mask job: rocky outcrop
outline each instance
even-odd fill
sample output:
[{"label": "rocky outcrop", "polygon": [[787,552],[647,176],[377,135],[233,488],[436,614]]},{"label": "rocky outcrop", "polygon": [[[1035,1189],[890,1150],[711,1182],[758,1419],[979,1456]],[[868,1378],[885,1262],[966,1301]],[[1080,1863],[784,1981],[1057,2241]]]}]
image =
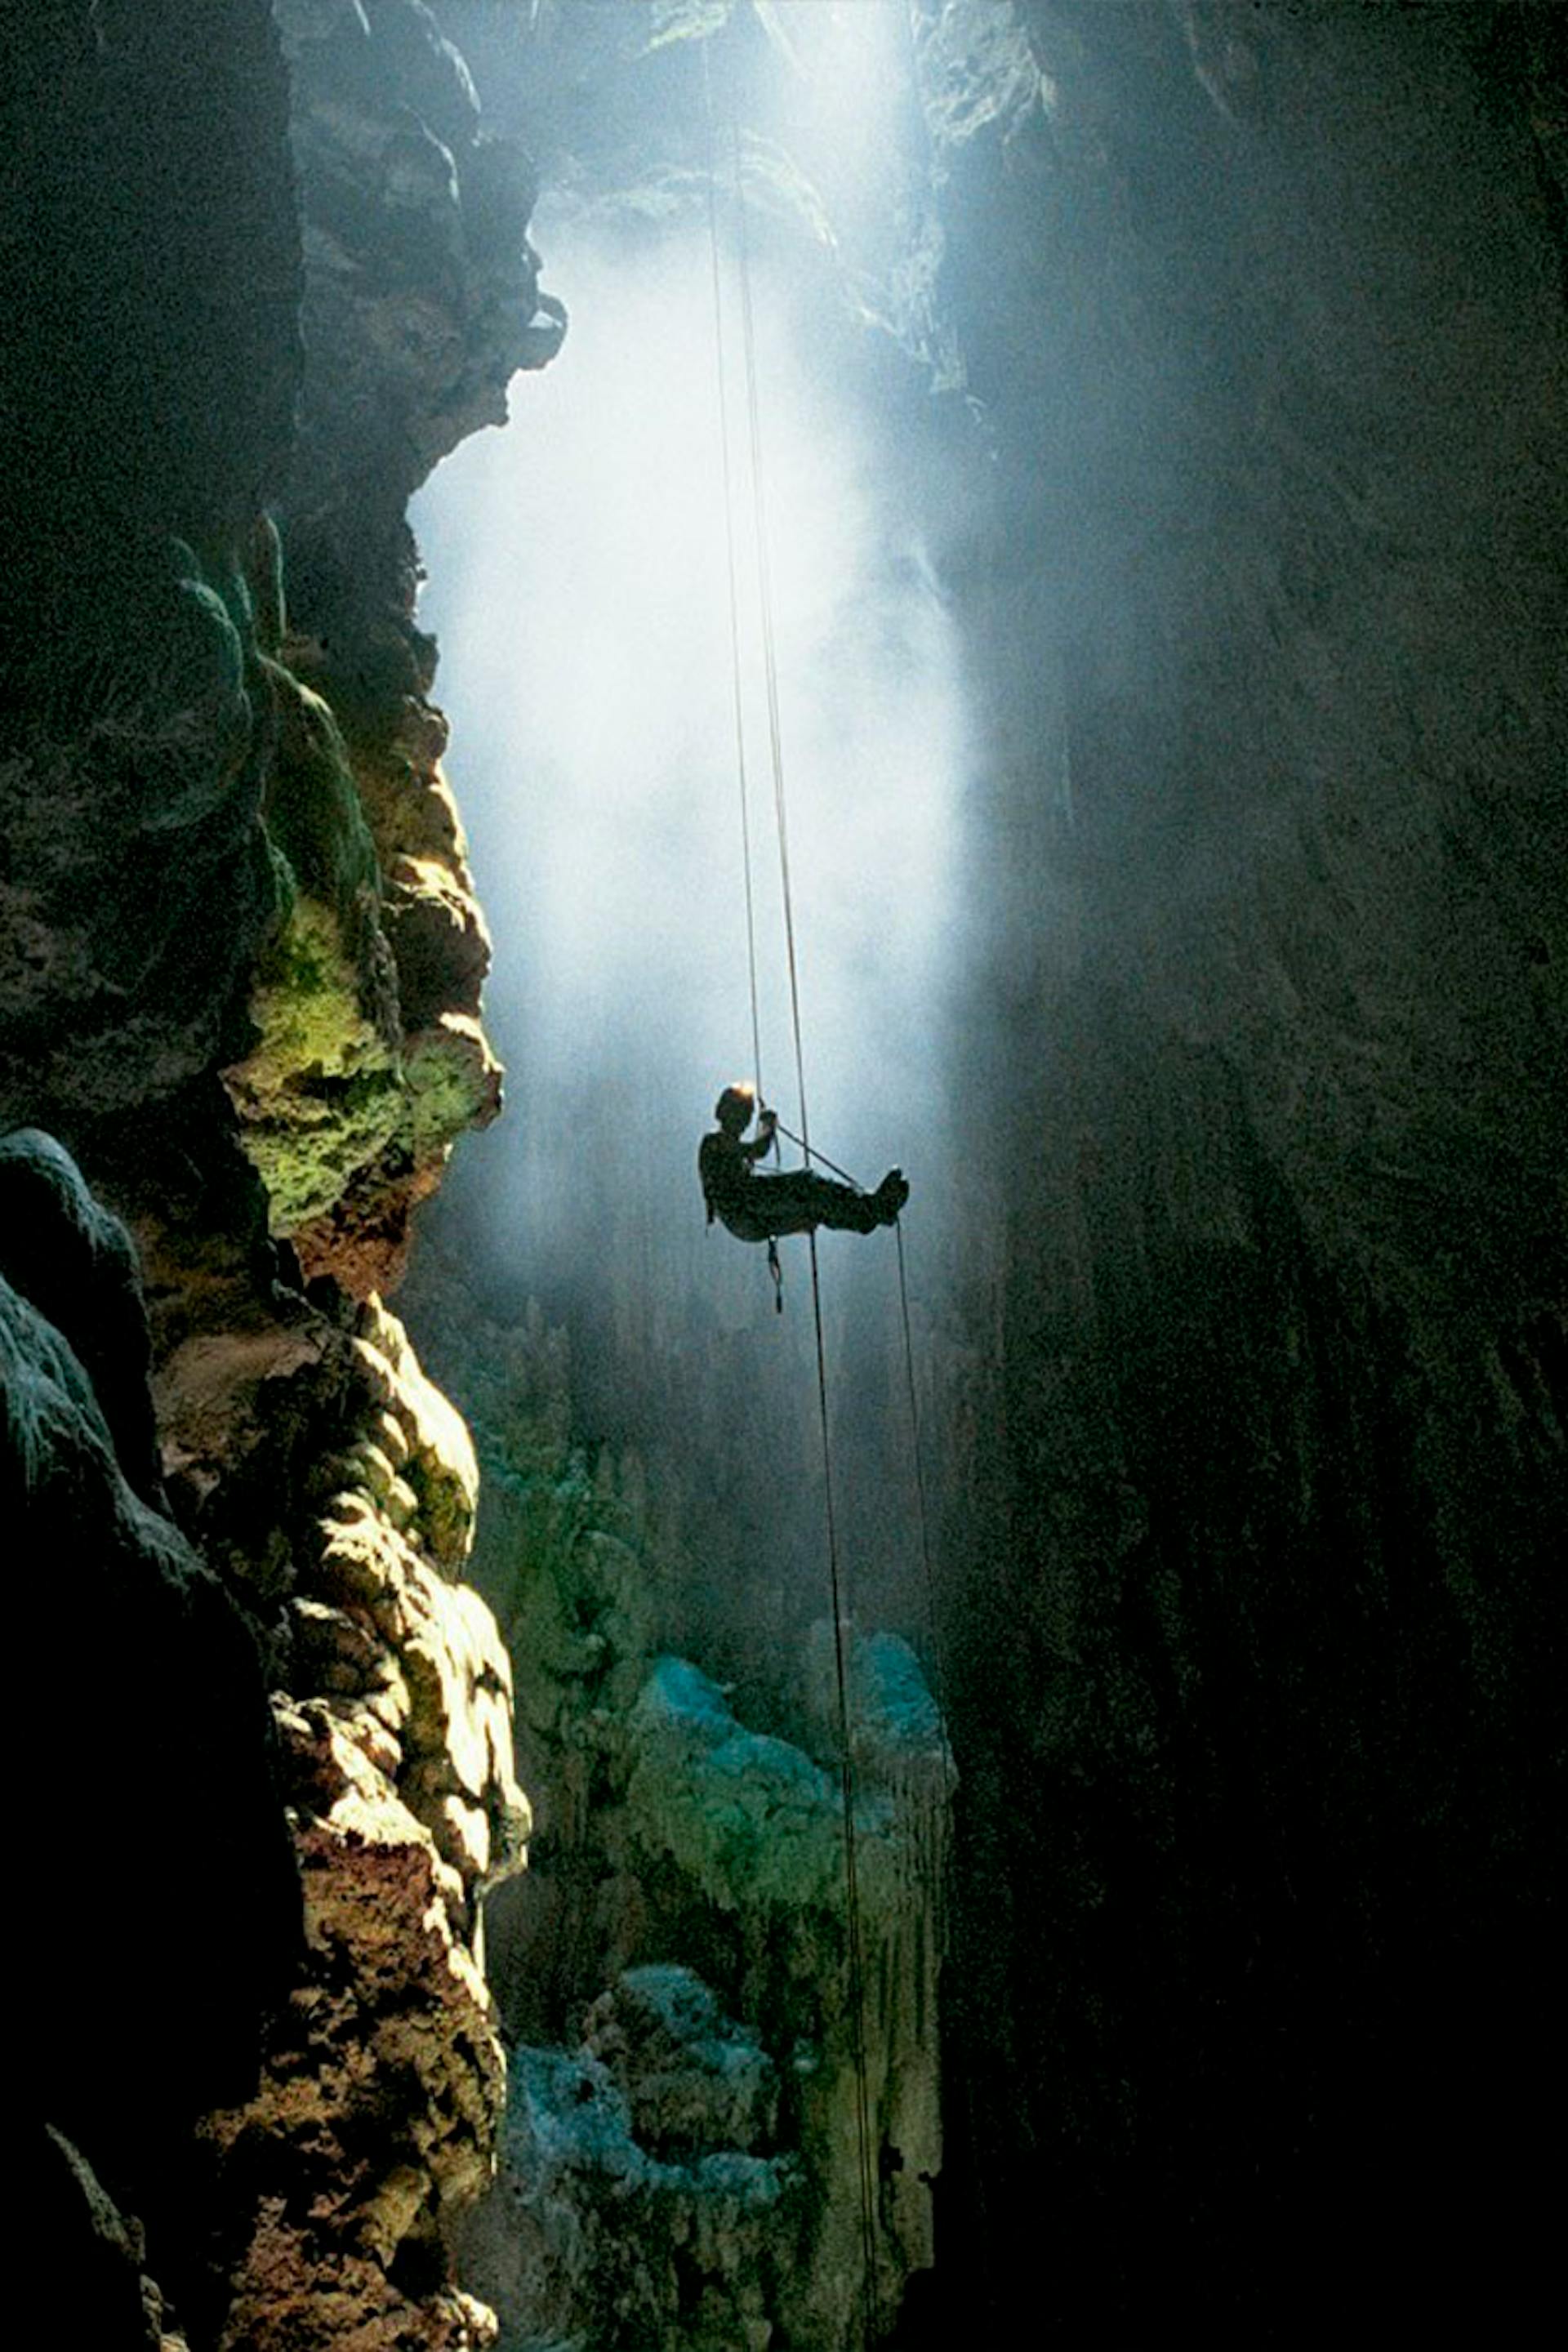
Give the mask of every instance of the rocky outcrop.
[{"label": "rocky outcrop", "polygon": [[300,430],[279,507],[289,593],[278,614],[281,743],[268,806],[273,846],[289,861],[284,913],[251,1002],[258,1040],[226,1074],[249,1149],[268,1184],[272,1231],[290,1237],[309,1275],[329,1273],[359,1296],[395,1284],[405,1262],[411,1209],[434,1188],[454,1137],[499,1111],[500,1074],[479,1025],[479,991],[489,956],[456,809],[440,771],[446,724],[428,699],[436,651],[413,617],[418,564],[404,509],[433,465],[471,430],[504,421],[509,379],[554,355],[565,315],[538,287],[539,264],[525,234],[535,192],[531,163],[515,143],[484,135],[468,69],[415,0],[301,0],[279,11],[292,76],[291,146],[300,194],[305,259],[305,370]]},{"label": "rocky outcrop", "polygon": [[[445,2282],[444,2227],[488,2185],[501,2090],[500,2048],[480,1969],[479,1895],[521,1862],[529,1811],[511,1776],[510,1671],[487,1608],[456,1580],[470,1537],[477,1474],[463,1424],[422,1376],[398,1324],[372,1306],[341,1329],[301,1311],[291,1340],[194,1338],[160,1370],[159,1403],[172,1489],[200,1517],[201,1473],[244,1486],[281,1432],[327,1503],[306,1530],[274,1514],[270,1588],[256,1573],[239,1590],[265,1619],[283,1689],[267,1708],[255,1634],[172,1523],[132,1488],[68,1332],[80,1328],[108,1393],[142,1403],[126,1442],[137,1470],[148,1350],[128,1238],[48,1139],[22,1134],[0,1144],[6,1272],[47,1297],[58,1328],[10,1282],[0,1283],[11,1496],[37,1654],[65,1659],[95,1743],[56,1765],[52,1785],[68,1822],[101,1812],[100,1752],[114,1755],[119,1821],[94,1839],[94,1867],[41,1998],[51,2059],[40,2112],[91,2153],[85,2164],[68,2147],[55,2213],[89,2226],[109,2309],[142,2290],[110,2253],[146,2262],[201,2341],[462,2345],[488,2340],[485,2315]],[[195,1873],[203,1875],[205,1969],[171,1970],[162,1937],[120,1944],[113,2012],[98,2003],[98,1916],[179,1920]],[[115,2221],[90,2178],[105,2163],[146,2223]]]},{"label": "rocky outcrop", "polygon": [[[810,1643],[805,1747],[744,1728],[709,1677],[681,1659],[656,1659],[630,1717],[625,1826],[607,1824],[619,1869],[638,1890],[637,1914],[623,1932],[637,1949],[700,1950],[731,1998],[762,2032],[787,2082],[784,2143],[801,2167],[793,2246],[773,2251],[780,2274],[766,2313],[790,2341],[826,2347],[852,2337],[869,2303],[885,2321],[896,2312],[910,2276],[933,2261],[931,2189],[942,2159],[936,1998],[952,1776],[940,1721],[912,1651],[893,1635],[848,1640],[857,1947],[852,1952],[832,1629],[819,1626]],[[874,2274],[869,2279],[860,2181],[862,2101],[873,2189]]]},{"label": "rocky outcrop", "polygon": [[801,2168],[795,2158],[773,2153],[779,2094],[776,2070],[753,2034],[724,2017],[709,1989],[687,1969],[665,1966],[627,1970],[590,2009],[577,2050],[521,2047],[511,2054],[501,2175],[490,2211],[471,2228],[468,2239],[499,2308],[511,2316],[500,2350],[542,2340],[680,2346],[722,2352],[771,2343],[781,2279],[800,2242]]},{"label": "rocky outcrop", "polygon": [[[931,2191],[942,2160],[936,1996],[951,1769],[931,1699],[907,1647],[887,1636],[856,1645],[858,1947],[852,1961],[846,1897],[845,1807],[838,1780],[798,1746],[744,1729],[712,1681],[685,1660],[657,1658],[627,1721],[601,1723],[599,1741],[621,1748],[581,1829],[582,1846],[552,1856],[555,1868],[593,1882],[599,1956],[577,1960],[610,1981],[587,2009],[579,2047],[521,2045],[511,2053],[510,2116],[498,2188],[462,2235],[465,2264],[500,2312],[508,2345],[554,2333],[587,2344],[834,2347],[854,2337],[873,2308],[885,2326],[933,2253]],[[546,1936],[523,1933],[531,1961],[547,1972],[556,1965]],[[870,2212],[862,2205],[862,2156],[870,2168]]]},{"label": "rocky outcrop", "polygon": [[499,1078],[477,1018],[485,947],[427,695],[435,653],[412,625],[416,562],[401,513],[411,483],[559,341],[527,243],[528,172],[477,139],[465,74],[414,0],[311,8],[223,0],[193,44],[188,9],[61,3],[36,10],[7,66],[20,110],[7,131],[8,309],[1,473],[10,512],[0,807],[0,1118],[50,1126],[0,1148],[8,1486],[26,1593],[86,1732],[33,1724],[67,1830],[61,1943],[42,1988],[52,2211],[76,2231],[89,2331],[108,2348],[181,2327],[197,2347],[482,2342],[490,2322],[452,2285],[445,2232],[489,2177],[501,2084],[500,2047],[480,1958],[479,1891],[519,1864],[528,1810],[512,1779],[509,1668],[486,1608],[458,1581],[474,1509],[472,1449],[373,1292],[402,1265],[410,1202],[435,1183],[454,1134],[495,1111]]},{"label": "rocky outcrop", "polygon": [[443,2230],[488,2184],[502,2084],[492,2009],[483,1983],[478,1907],[482,1888],[521,1865],[529,1810],[511,1776],[510,1672],[488,1609],[454,1578],[467,1555],[477,1479],[471,1448],[458,1416],[424,1379],[399,1325],[373,1304],[341,1340],[346,1400],[338,1454],[318,1474],[335,1486],[297,1568],[285,1612],[292,1672],[277,1710],[304,1890],[308,1961],[270,2043],[258,2095],[207,2122],[204,2134],[229,2190],[231,2302],[223,2343],[467,2345],[488,2340],[483,2314],[444,2281]]},{"label": "rocky outcrop", "polygon": [[[192,2249],[168,2238],[181,2147],[205,2106],[247,2094],[256,2082],[266,2018],[283,1999],[300,1953],[300,1891],[258,1645],[241,1611],[172,1522],[148,1457],[147,1333],[129,1236],[89,1194],[72,1161],[48,1137],[23,1131],[0,1139],[0,1391],[5,1406],[4,1486],[16,1610],[28,1668],[16,1732],[20,1753],[47,1758],[50,1802],[63,1834],[49,1963],[30,1983],[27,2004],[44,2064],[30,2067],[24,2121],[32,2134],[47,2126],[40,2204],[59,2278],[80,2276],[81,2310],[110,2345],[156,2340],[163,2301],[146,2272],[185,2296]],[[203,1882],[202,1965],[188,1958],[190,1889]],[[161,2243],[149,2259],[143,2223]]]},{"label": "rocky outcrop", "polygon": [[[500,2182],[460,2238],[465,2267],[500,2312],[506,2346],[559,2337],[585,2345],[790,2344],[827,2348],[853,2339],[869,2307],[889,2325],[911,2277],[933,2261],[932,2185],[942,2162],[937,2009],[952,1762],[915,1654],[895,1635],[847,1637],[858,1949],[851,1956],[837,1668],[830,1626],[814,1630],[795,1676],[789,1737],[749,1727],[709,1673],[658,1646],[672,1580],[669,1530],[658,1537],[638,1470],[574,1447],[565,1346],[535,1312],[510,1329],[489,1323],[452,1275],[426,1265],[412,1294],[420,1329],[472,1420],[485,1479],[474,1572],[503,1626],[517,1666],[520,1754],[542,1817],[532,1871],[491,1906],[492,1978],[511,2034],[511,2102]],[[873,2253],[862,2195],[862,2091]]]}]

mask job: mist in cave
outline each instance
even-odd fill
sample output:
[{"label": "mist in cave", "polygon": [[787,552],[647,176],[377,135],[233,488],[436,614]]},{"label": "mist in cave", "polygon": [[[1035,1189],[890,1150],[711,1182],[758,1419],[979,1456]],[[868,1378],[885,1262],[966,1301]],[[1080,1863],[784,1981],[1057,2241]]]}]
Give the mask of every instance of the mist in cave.
[{"label": "mist in cave", "polygon": [[[14,44],[3,485],[15,508],[0,793],[1,1332],[33,1756],[56,1758],[95,1858],[43,1930],[44,2260],[68,2336],[118,2349],[408,2343],[500,2343],[714,2352],[1030,2342],[1529,2341],[1556,2295],[1568,1427],[1568,110],[1553,0],[1397,8],[1306,0],[214,0],[202,45],[177,0],[60,0]],[[907,1409],[895,1237],[824,1235],[826,1388],[850,1641],[833,1643],[808,1253],[789,1242],[781,1315],[760,1252],[704,1226],[694,1159],[719,1087],[750,1074],[799,1128],[770,773],[731,179],[744,179],[812,1137],[868,1182],[903,1163],[923,1482]],[[706,195],[717,174],[762,1034],[752,1040]],[[102,1917],[132,1933],[101,2000]]]},{"label": "mist in cave", "polygon": [[[1146,2336],[1170,2305],[1216,2325],[1288,2306],[1300,2247],[1345,2228],[1394,2313],[1404,2266],[1376,2252],[1379,2176],[1402,2164],[1413,2212],[1460,2218],[1465,2147],[1500,2130],[1530,2030],[1487,2058],[1501,1985],[1542,2015],[1542,1881],[1507,1860],[1519,1813],[1542,1806],[1552,1702],[1540,1673],[1560,1449],[1549,1398],[1562,1223],[1546,1059],[1521,1004],[1520,942],[1560,923],[1561,751],[1544,619],[1562,586],[1531,511],[1562,393],[1550,239],[1506,29],[1385,12],[1269,11],[1267,43],[1203,7],[735,10],[711,59],[754,137],[798,162],[839,242],[759,145],[752,175],[763,406],[814,1139],[868,1181],[902,1161],[959,1787],[957,1881],[942,1985],[949,2278],[1038,2293],[1042,2325]],[[781,1727],[825,1589],[805,1253],[786,1248],[786,1315],[774,1318],[761,1255],[703,1231],[692,1156],[717,1087],[750,1061],[713,369],[697,54],[619,61],[572,16],[587,63],[533,108],[509,83],[502,16],[478,10],[472,48],[512,127],[626,169],[612,194],[563,180],[536,227],[573,328],[517,427],[459,452],[416,514],[479,887],[500,942],[489,1017],[512,1076],[509,1121],[459,1155],[429,1229],[510,1312],[532,1297],[570,1332],[580,1432],[644,1454],[677,1504],[694,1570],[659,1598],[665,1637],[737,1685],[748,1719]],[[924,1637],[890,1252],[880,1237],[824,1241],[837,1493],[856,1615]],[[795,1126],[752,603],[745,681],[758,845],[763,1082]],[[901,343],[868,328],[868,288],[930,263],[941,298]],[[1462,2098],[1447,2107],[1426,2066],[1439,2020],[1476,2018]],[[816,74],[835,28],[883,51],[869,84]],[[916,155],[899,28],[915,24],[931,149]],[[1036,2277],[1039,2212],[1053,2215],[1058,2275]],[[1506,1456],[1504,1519],[1472,1506]],[[1491,2217],[1534,2193],[1517,2164]]]},{"label": "mist in cave", "polygon": [[[574,1400],[586,1433],[637,1451],[681,1482],[689,1538],[711,1562],[710,1614],[693,1634],[745,1678],[775,1633],[794,1637],[824,1606],[822,1490],[806,1244],[783,1243],[784,1313],[776,1313],[763,1252],[705,1224],[694,1160],[721,1085],[752,1072],[746,898],[710,235],[701,212],[665,233],[616,237],[545,208],[539,230],[573,320],[563,352],[504,432],[474,437],[440,468],[413,510],[428,578],[419,618],[438,635],[458,785],[496,948],[487,1019],[508,1070],[509,1117],[459,1156],[431,1217],[507,1314],[533,1298],[571,1334]],[[911,1178],[911,1258],[934,1265],[952,1223],[942,1003],[973,921],[955,902],[959,814],[973,762],[957,645],[923,522],[952,500],[952,426],[921,415],[919,389],[888,413],[846,321],[823,321],[821,275],[776,239],[752,263],[762,456],[804,1052],[813,1144],[870,1189],[894,1161]],[[922,1622],[894,1239],[820,1236],[837,1497],[856,1609],[913,1627]],[[763,1091],[801,1134],[765,688],[752,469],[732,212],[720,211],[721,273]]]}]

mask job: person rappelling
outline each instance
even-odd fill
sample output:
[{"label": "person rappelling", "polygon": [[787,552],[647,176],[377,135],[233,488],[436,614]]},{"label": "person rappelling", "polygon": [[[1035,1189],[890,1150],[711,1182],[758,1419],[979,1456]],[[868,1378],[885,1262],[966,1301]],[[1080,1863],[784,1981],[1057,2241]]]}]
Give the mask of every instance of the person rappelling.
[{"label": "person rappelling", "polygon": [[[909,1197],[910,1186],[900,1169],[891,1169],[870,1194],[808,1169],[758,1174],[755,1164],[776,1146],[777,1114],[765,1107],[758,1110],[754,1090],[748,1083],[726,1086],[715,1104],[716,1130],[702,1137],[698,1167],[710,1224],[717,1218],[737,1239],[763,1243],[824,1227],[862,1233],[895,1223]],[[757,1135],[748,1139],[745,1133],[755,1113],[758,1122]]]}]

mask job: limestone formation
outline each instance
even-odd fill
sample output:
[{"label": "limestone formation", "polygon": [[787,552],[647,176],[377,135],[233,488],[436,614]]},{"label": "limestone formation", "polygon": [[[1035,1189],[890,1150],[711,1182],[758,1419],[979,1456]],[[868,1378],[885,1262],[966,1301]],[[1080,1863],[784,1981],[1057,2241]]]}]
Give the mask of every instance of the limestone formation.
[{"label": "limestone formation", "polygon": [[[896,1635],[847,1636],[860,1959],[858,2015],[850,1970],[840,1731],[831,1628],[813,1630],[795,1676],[795,1738],[749,1728],[710,1673],[658,1645],[674,1563],[652,1532],[636,1465],[593,1462],[573,1444],[564,1350],[536,1313],[504,1329],[466,1303],[449,1270],[415,1277],[414,1305],[447,1381],[469,1411],[484,1470],[475,1574],[495,1608],[517,1663],[519,1747],[541,1816],[540,1867],[491,1905],[492,1970],[514,2043],[500,2180],[458,2241],[469,2276],[497,2306],[506,2347],[548,2340],[676,2347],[784,2341],[826,2351],[853,2338],[870,2302],[889,2326],[911,2276],[933,2262],[932,2184],[942,2167],[938,1998],[953,1773],[938,1712],[912,1649]],[[875,2269],[868,2292],[857,2050],[862,2040]]]},{"label": "limestone formation", "polygon": [[[1564,128],[1559,11],[1544,0],[1370,9],[1330,0],[921,0],[896,16],[910,150],[883,216],[840,238],[803,158],[739,141],[776,251],[806,226],[820,271],[800,310],[826,370],[868,321],[943,480],[924,553],[964,658],[974,768],[953,884],[964,951],[932,1017],[969,1173],[928,1326],[947,1724],[890,1635],[856,1638],[847,1657],[879,2322],[931,2255],[934,2170],[952,2301],[923,2341],[1001,2341],[1016,2308],[1063,2342],[1332,2336],[1512,2340],[1538,2323],[1558,2221],[1540,2148],[1560,2041],[1564,1267]],[[453,2267],[462,2242],[519,2348],[544,2325],[586,2351],[852,2341],[864,2297],[833,1629],[760,1669],[730,1593],[709,1627],[657,1475],[575,1438],[559,1340],[539,1321],[439,1352],[475,1405],[470,1447],[384,1306],[453,1139],[500,1104],[479,1003],[488,954],[436,711],[406,496],[563,337],[527,235],[534,173],[416,0],[40,0],[8,25],[0,206],[0,1328],[6,1555],[21,1619],[16,1873],[45,1890],[16,1928],[48,2335],[104,2352],[456,2352],[497,2332]],[[788,47],[773,7],[607,1],[465,10],[589,204],[702,206],[696,40],[743,97]],[[516,2042],[502,2187],[489,2196],[503,2061],[483,1938]],[[512,1687],[542,1866],[520,1881]],[[616,1363],[626,1420],[661,1366]],[[709,1316],[705,1387],[740,1360]],[[938,2130],[936,2008],[952,2097]]]},{"label": "limestone formation", "polygon": [[521,2047],[511,2054],[501,2177],[491,2207],[468,2241],[504,2313],[501,2352],[549,2336],[575,2343],[626,2341],[728,2352],[773,2342],[779,2276],[798,2255],[803,2200],[798,2161],[776,2151],[777,2072],[753,2035],[724,2016],[710,1990],[684,1968],[647,1967],[626,1972],[592,2007],[578,2050]]},{"label": "limestone formation", "polygon": [[276,1703],[305,1895],[308,1963],[271,2042],[258,2095],[205,2127],[231,2207],[233,2300],[224,2342],[393,2343],[409,2326],[432,2346],[487,2341],[474,2306],[443,2284],[442,2233],[455,2210],[488,2186],[502,2078],[493,2011],[483,1980],[478,1905],[482,1889],[521,1865],[530,1814],[511,1769],[510,1666],[487,1609],[456,1577],[468,1552],[477,1481],[471,1447],[458,1418],[424,1379],[400,1326],[373,1301],[342,1339],[346,1393],[332,1490],[295,1564],[287,1611],[290,1693]]},{"label": "limestone formation", "polygon": [[[35,1626],[37,1724],[63,1832],[58,1953],[40,1987],[62,2279],[84,2244],[81,2317],[105,2352],[180,2327],[203,2347],[481,2343],[490,2322],[451,2282],[443,2232],[489,2179],[501,2086],[500,2044],[481,1972],[479,1892],[520,1865],[529,1811],[512,1776],[510,1670],[487,1610],[459,1581],[475,1508],[473,1450],[373,1292],[402,1265],[411,1202],[434,1186],[454,1134],[495,1114],[500,1077],[477,1016],[487,946],[439,759],[446,729],[426,698],[435,655],[412,625],[415,562],[401,512],[412,482],[560,340],[524,232],[532,188],[524,160],[480,147],[465,73],[415,0],[316,7],[220,0],[195,42],[186,8],[97,4],[37,10],[7,64],[19,110],[5,144],[27,242],[7,241],[3,474],[9,505],[0,819],[0,1116],[44,1131],[0,1144],[7,1504]],[[70,1737],[44,1717],[70,1691]]]}]

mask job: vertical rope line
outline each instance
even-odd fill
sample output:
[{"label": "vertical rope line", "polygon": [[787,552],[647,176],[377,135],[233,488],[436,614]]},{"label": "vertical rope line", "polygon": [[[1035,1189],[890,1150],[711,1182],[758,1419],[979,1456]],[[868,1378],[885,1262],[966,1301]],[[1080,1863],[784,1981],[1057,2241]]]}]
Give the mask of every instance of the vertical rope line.
[{"label": "vertical rope line", "polygon": [[758,1102],[763,1103],[755,919],[743,703],[742,657],[732,487],[732,469],[726,390],[727,374],[717,202],[717,142],[708,45],[704,40],[700,47],[707,140],[707,196],[716,363],[716,384],[724,512],[734,728],[739,789],[752,1051],[752,1077]]},{"label": "vertical rope line", "polygon": [[901,1218],[895,1223],[900,1297],[916,1499],[926,1606],[931,1635],[932,1664],[937,1702],[944,1727],[948,1720],[945,1673],[938,1612],[923,1464],[923,1449],[909,1302],[905,1244]]},{"label": "vertical rope line", "polygon": [[875,2182],[872,2166],[868,2053],[864,2018],[864,1971],[854,1813],[856,1799],[843,1600],[836,1524],[816,1234],[808,1234],[812,1287],[837,1689],[841,1740],[840,1783],[844,1811],[847,1948],[852,2039],[857,2097],[857,2131],[868,2347],[874,2346],[880,2333],[876,2267]]},{"label": "vertical rope line", "polygon": [[[917,1389],[902,1220],[895,1222],[900,1300],[903,1339],[910,1437],[925,1601],[930,1637],[932,1677],[943,1746],[949,1752],[948,1683],[937,1598],[923,1463],[923,1440]],[[945,1949],[952,1896],[950,1882],[952,1857],[949,1842],[944,1846],[941,1871],[934,1874],[933,1899],[937,1913],[939,1955]]]},{"label": "vertical rope line", "polygon": [[797,952],[794,922],[781,713],[764,483],[764,464],[749,246],[738,122],[731,123],[738,234],[743,346],[764,672],[795,1066],[805,1163],[811,1166],[810,1128],[805,1076]]},{"label": "vertical rope line", "polygon": [[[829,1573],[840,1731],[849,1992],[856,2084],[858,2143],[868,2347],[874,2346],[880,2332],[877,2278],[876,2188],[872,2163],[861,1925],[855,1825],[855,1784],[842,1589],[834,1496],[817,1236],[811,1231],[809,1244]],[[811,1151],[789,850],[783,741],[767,524],[764,467],[753,306],[738,123],[731,121],[738,234],[743,342],[764,670],[803,1155],[809,1169]]]}]

